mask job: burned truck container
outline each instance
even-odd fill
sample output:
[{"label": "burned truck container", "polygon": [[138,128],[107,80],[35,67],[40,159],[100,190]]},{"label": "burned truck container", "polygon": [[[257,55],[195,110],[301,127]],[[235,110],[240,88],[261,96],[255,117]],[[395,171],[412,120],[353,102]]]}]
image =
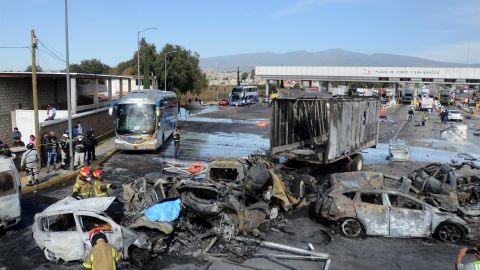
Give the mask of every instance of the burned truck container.
[{"label": "burned truck container", "polygon": [[279,97],[272,102],[270,152],[273,157],[284,156],[292,159],[325,165],[337,162],[347,170],[357,171],[363,168],[363,158],[359,152],[363,149],[373,147],[378,143],[379,114],[380,104],[378,97],[335,97],[318,94],[296,94],[297,97]]}]

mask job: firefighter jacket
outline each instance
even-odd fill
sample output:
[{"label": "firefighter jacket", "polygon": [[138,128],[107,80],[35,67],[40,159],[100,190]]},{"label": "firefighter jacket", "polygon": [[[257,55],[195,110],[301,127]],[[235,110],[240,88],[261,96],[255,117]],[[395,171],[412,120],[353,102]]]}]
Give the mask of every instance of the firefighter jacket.
[{"label": "firefighter jacket", "polygon": [[87,181],[82,181],[80,178],[80,174],[77,178],[75,183],[73,187],[73,193],[76,193],[83,199],[92,197],[92,185]]},{"label": "firefighter jacket", "polygon": [[85,258],[83,265],[85,268],[95,270],[116,270],[117,263],[121,260],[121,256],[117,249],[110,244],[106,243],[104,239],[98,239],[95,244]]}]

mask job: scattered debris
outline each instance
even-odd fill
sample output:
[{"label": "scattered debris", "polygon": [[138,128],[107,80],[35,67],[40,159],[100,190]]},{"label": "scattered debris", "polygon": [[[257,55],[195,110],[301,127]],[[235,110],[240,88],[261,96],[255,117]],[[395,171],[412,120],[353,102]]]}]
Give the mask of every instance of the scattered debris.
[{"label": "scattered debris", "polygon": [[390,140],[389,151],[389,159],[392,161],[408,161],[411,159],[410,148],[410,147],[407,140],[405,139],[397,139],[395,140]]}]

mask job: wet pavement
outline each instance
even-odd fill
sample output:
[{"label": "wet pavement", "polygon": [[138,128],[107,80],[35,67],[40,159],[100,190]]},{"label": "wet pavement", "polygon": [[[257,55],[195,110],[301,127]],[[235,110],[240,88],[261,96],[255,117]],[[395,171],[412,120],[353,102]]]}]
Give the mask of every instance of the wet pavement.
[{"label": "wet pavement", "polygon": [[[376,237],[368,237],[364,239],[351,239],[334,235],[332,243],[327,244],[319,231],[322,225],[308,216],[308,210],[304,210],[287,215],[288,221],[285,229],[288,233],[275,231],[266,236],[269,241],[284,243],[301,248],[307,248],[308,243],[312,243],[316,251],[328,253],[333,256],[331,269],[451,269],[459,246],[443,244],[435,240],[407,239],[391,239]],[[232,157],[247,156],[258,151],[269,150],[269,127],[261,128],[249,122],[245,123],[222,121],[190,121],[191,118],[209,118],[254,121],[268,117],[268,107],[264,105],[241,108],[212,109],[204,114],[195,114],[182,119],[179,124],[184,129],[177,166],[186,166],[196,161],[207,162],[210,157]],[[22,224],[0,237],[0,266],[6,266],[10,269],[81,269],[81,262],[51,264],[46,261],[41,250],[37,247],[31,236],[31,225],[33,221],[33,215],[57,200],[71,193],[71,182],[61,186],[39,192],[22,200]],[[138,153],[120,152],[114,156],[104,165],[106,181],[113,183],[118,187],[126,180],[147,175],[161,176],[164,162],[172,162],[173,144],[170,138],[157,152],[144,152]],[[243,269],[245,268],[220,262],[199,264],[190,258],[160,256],[144,269]],[[385,172],[390,169],[398,171],[405,166],[419,166],[417,162],[392,164],[387,161],[388,149],[387,144],[381,144],[375,149],[365,150],[365,160],[368,168]],[[412,152],[414,159],[421,161],[429,155],[432,159],[445,153],[435,152],[417,147]],[[283,269],[267,260],[254,258],[246,261],[247,265],[268,269]],[[384,143],[398,132],[399,124],[396,120],[392,124],[385,122],[384,134],[381,136]],[[300,269],[319,269],[319,263],[299,261],[290,263]],[[402,119],[402,106],[398,111],[394,111],[390,119]],[[121,196],[121,188],[117,188],[112,195]],[[134,269],[124,263],[124,269]],[[268,252],[263,249],[258,252]]]}]

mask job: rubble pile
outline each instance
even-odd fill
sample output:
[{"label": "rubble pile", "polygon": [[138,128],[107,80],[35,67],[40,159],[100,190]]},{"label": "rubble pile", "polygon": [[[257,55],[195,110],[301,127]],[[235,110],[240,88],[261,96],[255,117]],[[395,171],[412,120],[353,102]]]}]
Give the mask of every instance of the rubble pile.
[{"label": "rubble pile", "polygon": [[[249,235],[262,239],[271,227],[279,228],[286,223],[283,213],[308,204],[304,189],[297,181],[307,179],[302,175],[286,176],[278,173],[286,173],[274,168],[274,164],[260,156],[254,156],[247,159],[212,159],[206,168],[204,179],[183,177],[174,174],[165,179],[148,177],[131,180],[123,184],[123,197],[125,216],[123,224],[144,232],[149,236],[152,243],[154,253],[158,254],[163,253],[180,256],[184,255],[193,256],[201,259],[208,252],[228,254],[239,259],[251,257],[254,253],[256,245],[235,240],[237,236],[245,236]],[[145,210],[156,205],[180,198],[183,207],[177,220],[170,222],[149,221],[145,216]],[[290,189],[295,190],[296,196],[292,195]]]}]

